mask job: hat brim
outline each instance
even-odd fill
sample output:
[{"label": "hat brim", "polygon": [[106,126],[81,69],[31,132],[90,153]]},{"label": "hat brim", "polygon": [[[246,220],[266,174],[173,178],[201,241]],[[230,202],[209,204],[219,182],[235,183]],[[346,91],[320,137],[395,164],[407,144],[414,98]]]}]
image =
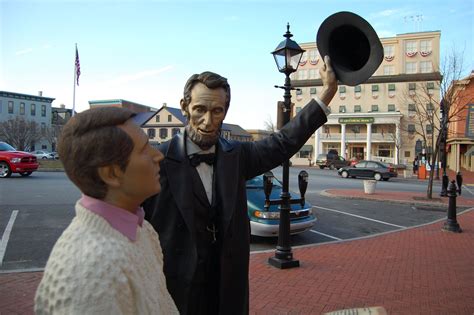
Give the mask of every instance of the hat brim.
[{"label": "hat brim", "polygon": [[[328,55],[331,59],[331,64],[338,80],[345,85],[354,86],[367,81],[376,71],[382,62],[383,58],[383,47],[375,31],[369,23],[361,17],[351,12],[344,11],[333,14],[323,21],[318,31],[316,40],[318,49],[321,57]],[[364,47],[364,54],[367,53],[367,56],[358,56],[357,63],[363,62],[354,67],[348,67],[348,63],[352,62],[351,58],[357,58],[351,55],[351,49],[357,50],[359,45]],[[350,51],[346,52],[346,59],[342,62],[331,56],[335,49],[346,49]],[[359,42],[354,42],[355,39],[351,37],[349,32],[343,32],[348,29],[353,30],[360,35],[363,40]]]}]

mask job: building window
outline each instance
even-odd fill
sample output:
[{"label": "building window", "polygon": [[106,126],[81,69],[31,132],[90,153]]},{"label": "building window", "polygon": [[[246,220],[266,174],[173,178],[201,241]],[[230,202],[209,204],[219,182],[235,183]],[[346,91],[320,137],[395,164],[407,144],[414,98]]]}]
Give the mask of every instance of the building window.
[{"label": "building window", "polygon": [[384,46],[384,56],[394,56],[394,46],[392,45],[386,45],[388,46]]},{"label": "building window", "polygon": [[156,115],[156,119],[155,117],[156,122],[160,122],[160,115]]},{"label": "building window", "polygon": [[340,95],[342,93],[346,93],[346,87],[345,86],[341,86],[340,85],[339,90]]},{"label": "building window", "polygon": [[423,73],[428,73],[432,72],[432,62],[430,61],[421,61],[420,64],[420,72]]},{"label": "building window", "polygon": [[428,134],[432,134],[432,128],[431,124],[427,124],[426,127],[426,133]]},{"label": "building window", "polygon": [[361,86],[359,85],[358,85],[354,87],[354,92],[357,92],[355,93],[359,92],[360,94],[361,90]]},{"label": "building window", "polygon": [[433,103],[427,103],[426,107],[427,111],[432,111],[434,110],[434,106]]},{"label": "building window", "polygon": [[395,84],[388,84],[388,91],[395,91]]},{"label": "building window", "polygon": [[166,139],[168,136],[168,129],[166,128],[160,128],[159,130],[159,134],[161,139]]},{"label": "building window", "polygon": [[408,74],[412,74],[417,72],[416,62],[406,62],[405,67],[405,72]]},{"label": "building window", "polygon": [[345,113],[346,111],[346,106],[342,105],[340,106],[339,107],[339,113]]},{"label": "building window", "polygon": [[417,52],[417,42],[415,41],[406,41],[405,51],[407,55],[412,55]]},{"label": "building window", "polygon": [[156,132],[155,128],[149,128],[147,131],[149,139],[154,139],[156,136]]},{"label": "building window", "polygon": [[8,101],[8,114],[13,114],[14,112],[14,106],[13,101]]},{"label": "building window", "polygon": [[415,133],[415,125],[411,124],[410,123],[407,127],[408,131],[408,133],[412,134]]},{"label": "building window", "polygon": [[374,112],[378,112],[378,105],[372,105],[371,107],[371,111]]},{"label": "building window", "polygon": [[47,145],[42,145],[41,148],[43,150],[47,150]]},{"label": "building window", "polygon": [[171,122],[172,120],[172,115],[168,115],[168,122]]},{"label": "building window", "polygon": [[315,62],[317,60],[318,56],[318,52],[315,48],[314,50],[310,50],[309,53],[309,57],[311,63],[311,61]]},{"label": "building window", "polygon": [[416,108],[415,104],[408,104],[408,111],[411,112],[416,112]]},{"label": "building window", "polygon": [[180,129],[178,128],[172,128],[172,136],[176,136],[175,135],[180,133]]},{"label": "building window", "polygon": [[20,115],[25,115],[25,103],[21,102],[20,105],[20,112],[19,110]]},{"label": "building window", "polygon": [[379,90],[379,86],[377,85],[372,85],[372,92],[378,92]]},{"label": "building window", "polygon": [[42,117],[46,117],[46,105],[41,105],[41,115]]},{"label": "building window", "polygon": [[318,79],[319,77],[319,73],[317,69],[309,69],[309,78],[312,79]]},{"label": "building window", "polygon": [[434,82],[427,82],[427,89],[434,89]]},{"label": "building window", "polygon": [[372,125],[371,132],[374,133],[378,133],[378,126],[376,125]]},{"label": "building window", "polygon": [[35,104],[31,104],[30,112],[31,116],[36,116],[36,106]]},{"label": "building window", "polygon": [[298,80],[306,80],[308,77],[308,71],[306,70],[301,70],[299,71],[298,72]]},{"label": "building window", "polygon": [[302,89],[296,89],[296,95],[302,95],[303,93]]},{"label": "building window", "polygon": [[0,100],[0,115],[2,112],[2,100]]},{"label": "building window", "polygon": [[410,156],[410,151],[404,151],[404,156],[405,158],[409,158]]},{"label": "building window", "polygon": [[432,47],[431,40],[421,40],[420,43],[420,51],[424,53],[428,53],[432,51]]},{"label": "building window", "polygon": [[395,67],[392,65],[385,65],[383,68],[383,74],[386,75],[394,75],[395,73]]},{"label": "building window", "polygon": [[408,88],[411,92],[412,91],[416,90],[416,83],[409,83]]},{"label": "building window", "polygon": [[317,94],[317,91],[315,87],[311,88],[310,89],[310,94],[312,95]]},{"label": "building window", "polygon": [[379,146],[378,144],[378,156],[383,157],[391,157],[391,146],[389,145],[384,145],[380,144]]},{"label": "building window", "polygon": [[388,104],[388,112],[395,112],[395,105],[393,104]]},{"label": "building window", "polygon": [[44,134],[46,130],[46,123],[42,122],[41,125],[41,133]]},{"label": "building window", "polygon": [[354,112],[361,112],[361,105],[355,105],[354,108]]}]

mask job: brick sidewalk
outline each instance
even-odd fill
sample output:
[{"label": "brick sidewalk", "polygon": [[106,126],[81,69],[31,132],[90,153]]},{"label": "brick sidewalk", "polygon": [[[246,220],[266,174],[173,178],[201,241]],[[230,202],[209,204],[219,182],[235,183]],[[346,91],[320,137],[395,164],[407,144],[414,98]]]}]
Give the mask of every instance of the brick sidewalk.
[{"label": "brick sidewalk", "polygon": [[[370,306],[384,306],[389,314],[474,314],[474,211],[469,211],[457,217],[464,233],[456,234],[441,231],[442,222],[363,239],[311,246],[294,249],[294,257],[300,261],[302,267],[288,270],[279,270],[267,264],[267,258],[273,256],[273,252],[252,254],[250,262],[250,304],[251,314],[319,314],[340,309]],[[0,314],[32,314],[34,292],[42,274],[38,272],[26,273],[0,274]]]},{"label": "brick sidewalk", "polygon": [[302,267],[288,270],[279,270],[270,266],[265,262],[274,253],[261,253],[251,255],[250,297],[251,314],[316,314],[348,308],[376,306],[382,306],[391,314],[474,314],[474,212],[470,211],[458,217],[458,221],[463,229],[463,233],[458,234],[441,231],[442,222],[364,239],[294,249],[294,257],[300,261]]}]

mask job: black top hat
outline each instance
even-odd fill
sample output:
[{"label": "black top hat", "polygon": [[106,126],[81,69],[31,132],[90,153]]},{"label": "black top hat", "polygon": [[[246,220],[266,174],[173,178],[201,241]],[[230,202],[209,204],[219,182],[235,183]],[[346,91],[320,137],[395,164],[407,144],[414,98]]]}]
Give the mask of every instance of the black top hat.
[{"label": "black top hat", "polygon": [[330,16],[323,22],[318,31],[317,36],[317,47],[322,58],[328,54],[331,59],[331,63],[338,80],[345,85],[354,86],[367,81],[377,69],[383,60],[383,47],[375,31],[369,23],[361,17],[351,12],[339,12]]}]

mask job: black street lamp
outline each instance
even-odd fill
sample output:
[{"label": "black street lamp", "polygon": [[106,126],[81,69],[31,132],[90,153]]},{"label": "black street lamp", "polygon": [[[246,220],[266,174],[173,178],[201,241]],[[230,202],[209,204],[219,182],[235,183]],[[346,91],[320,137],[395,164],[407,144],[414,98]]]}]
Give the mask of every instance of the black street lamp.
[{"label": "black street lamp", "polygon": [[[291,202],[297,200],[290,200],[291,196],[289,192],[289,159],[283,162],[283,184],[279,202],[280,206],[280,217],[278,243],[274,257],[269,257],[269,263],[277,268],[284,269],[295,267],[299,267],[299,260],[294,260],[290,244],[290,218]],[[293,88],[291,87],[290,74],[296,71],[304,51],[295,41],[291,40],[292,35],[289,30],[290,27],[288,22],[287,27],[287,32],[283,35],[285,38],[272,53],[278,68],[279,72],[286,74],[284,86],[275,86],[284,90],[284,102],[282,126],[286,125],[290,121],[291,105],[291,96],[290,92]]]},{"label": "black street lamp", "polygon": [[442,185],[441,189],[440,196],[444,197],[448,196],[448,186],[449,180],[446,169],[447,159],[446,149],[447,145],[447,116],[448,114],[446,110],[446,105],[443,99],[440,103],[441,120],[440,137],[441,135],[440,146],[440,150],[442,154],[441,161],[442,166],[443,170],[442,181]]}]

